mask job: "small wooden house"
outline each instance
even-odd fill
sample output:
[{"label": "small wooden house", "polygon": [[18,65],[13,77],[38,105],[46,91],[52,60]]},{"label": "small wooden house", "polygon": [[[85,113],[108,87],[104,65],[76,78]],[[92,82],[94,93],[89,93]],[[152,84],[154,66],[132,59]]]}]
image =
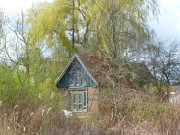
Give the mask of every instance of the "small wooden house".
[{"label": "small wooden house", "polygon": [[102,85],[102,77],[100,73],[102,68],[104,68],[102,62],[97,57],[91,56],[82,55],[78,54],[74,54],[70,61],[67,65],[62,73],[56,83],[56,87],[65,92],[68,98],[69,109],[76,113],[76,114],[81,116],[82,115],[86,114],[86,112],[97,110],[98,105],[97,102],[97,96],[99,92],[99,90],[98,86]]},{"label": "small wooden house", "polygon": [[[86,112],[89,112],[97,110],[98,106],[98,95],[100,91],[99,90],[105,86],[105,87],[109,85],[108,79],[107,81],[106,78],[106,74],[109,70],[107,64],[100,60],[96,57],[94,56],[90,56],[79,54],[74,54],[70,61],[67,65],[62,73],[56,83],[56,88],[60,88],[61,92],[64,92],[67,97],[68,101],[69,110],[73,111],[74,112],[79,116],[86,114]],[[125,80],[121,80],[121,84],[123,83],[126,87],[131,88],[135,88],[134,84],[129,80],[127,79],[123,79]]]}]

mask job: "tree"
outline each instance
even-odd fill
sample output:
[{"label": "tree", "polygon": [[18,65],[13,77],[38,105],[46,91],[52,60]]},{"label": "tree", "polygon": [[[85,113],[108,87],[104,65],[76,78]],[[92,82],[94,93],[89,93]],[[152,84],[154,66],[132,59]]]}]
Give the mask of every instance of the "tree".
[{"label": "tree", "polygon": [[55,52],[59,55],[59,59],[62,55],[64,56],[71,55],[78,51],[78,47],[86,42],[87,42],[91,19],[91,11],[95,2],[94,0],[91,1],[87,0],[57,0],[52,3],[48,3],[46,2],[38,4],[36,7],[32,8],[29,10],[27,22],[31,25],[31,30],[30,28],[29,34],[35,36],[37,41],[40,39],[44,39],[46,41],[49,48],[53,48]]},{"label": "tree", "polygon": [[177,42],[168,40],[164,42],[158,42],[152,45],[152,48],[149,54],[150,59],[149,63],[149,67],[150,67],[154,77],[154,83],[158,91],[158,93],[161,97],[164,93],[163,88],[163,86],[166,86],[167,88],[167,98],[169,98],[169,90],[168,88],[171,84],[177,80],[180,75],[180,63],[179,59],[180,53],[179,54],[180,49],[179,46],[180,44]]},{"label": "tree", "polygon": [[[7,74],[4,73],[6,78],[2,79],[7,81],[5,84],[3,84],[5,81],[0,82],[3,87],[8,87],[7,89],[5,88],[0,89],[0,95],[4,102],[9,95],[9,99],[13,96],[18,97],[11,100],[15,100],[21,98],[28,96],[38,97],[39,92],[44,97],[51,97],[49,96],[53,89],[55,79],[59,74],[56,73],[61,71],[61,67],[59,62],[55,59],[44,57],[46,51],[46,47],[40,39],[38,42],[33,42],[35,41],[33,35],[29,35],[28,30],[29,32],[29,26],[26,22],[26,16],[23,11],[21,14],[17,14],[14,18],[8,18],[8,21],[5,26],[5,30],[2,38],[2,42],[1,47],[2,47],[0,57],[3,61],[5,66],[0,65],[2,69],[0,74],[3,75],[3,72],[10,72]],[[8,80],[13,82],[13,84],[8,83],[7,79]],[[2,95],[5,93],[7,95]],[[12,85],[9,87],[7,86]],[[16,85],[16,87],[13,86]],[[35,98],[38,99],[40,98]]]},{"label": "tree", "polygon": [[[147,24],[147,20],[151,12],[155,17],[158,13],[157,4],[155,0],[151,1],[150,0],[136,1],[111,0],[111,1],[106,0],[101,1],[87,0],[76,0],[70,1],[59,0],[52,3],[42,3],[31,9],[29,12],[27,21],[30,23],[31,27],[29,34],[34,36],[37,38],[34,40],[45,39],[49,47],[52,47],[54,51],[59,55],[67,56],[70,54],[74,53],[73,49],[74,43],[81,46],[83,52],[91,50],[96,54],[100,54],[101,55],[112,63],[112,67],[117,67],[114,65],[119,65],[119,61],[121,60],[120,64],[121,63],[125,63],[130,60],[129,58],[135,57],[140,52],[144,49],[142,43],[146,39],[148,39],[150,35],[150,31]],[[114,81],[118,79],[114,77]],[[115,73],[115,69],[113,69],[114,74]]]},{"label": "tree", "polygon": [[122,86],[128,81],[126,79],[132,77],[132,73],[131,69],[133,69],[131,62],[135,61],[139,58],[139,54],[144,51],[146,47],[143,43],[148,40],[151,34],[147,22],[150,13],[156,16],[158,13],[158,6],[156,1],[148,1],[150,0],[139,1],[107,0],[100,0],[96,2],[93,14],[92,27],[91,34],[89,34],[89,41],[86,45],[87,48],[90,47],[102,56],[105,60],[108,65],[108,72],[105,73],[108,79],[111,84],[110,92],[113,96],[112,105],[112,119],[113,123],[116,122],[118,113],[117,108],[120,100],[118,97],[117,92],[126,89]]},{"label": "tree", "polygon": [[[127,77],[132,75],[130,68],[126,68],[131,66],[131,62],[138,58],[139,54],[146,48],[143,44],[144,41],[149,39],[151,31],[150,31],[148,26],[147,21],[151,13],[156,18],[159,11],[158,10],[158,3],[154,0],[108,0],[72,0],[74,1],[66,0],[58,0],[51,3],[44,3],[40,4],[36,7],[31,9],[28,15],[28,21],[31,27],[29,34],[35,36],[37,40],[42,39],[46,40],[49,47],[53,48],[55,52],[59,55],[58,60],[64,53],[66,57],[70,55],[74,52],[72,47],[78,48],[79,45],[83,52],[92,52],[103,57],[107,64],[109,70],[105,73],[107,77],[104,79],[108,79],[111,84],[111,90],[113,94],[114,98],[113,107],[113,120],[114,122],[117,115],[117,102],[116,93],[118,90],[122,90],[122,86],[125,82]],[[74,51],[79,51],[78,49]]]}]

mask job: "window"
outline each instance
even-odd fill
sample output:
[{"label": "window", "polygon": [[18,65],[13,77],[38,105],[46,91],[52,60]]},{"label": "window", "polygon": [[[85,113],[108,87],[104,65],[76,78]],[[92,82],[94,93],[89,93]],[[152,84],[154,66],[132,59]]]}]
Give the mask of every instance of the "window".
[{"label": "window", "polygon": [[82,110],[82,94],[79,94],[79,101],[78,106],[79,110]]},{"label": "window", "polygon": [[77,94],[73,94],[73,106],[74,110],[77,110]]},{"label": "window", "polygon": [[78,91],[73,90],[69,90],[69,98],[68,96],[69,100],[69,106],[72,111],[76,111],[85,112],[87,111],[87,92],[84,90],[76,90]]}]

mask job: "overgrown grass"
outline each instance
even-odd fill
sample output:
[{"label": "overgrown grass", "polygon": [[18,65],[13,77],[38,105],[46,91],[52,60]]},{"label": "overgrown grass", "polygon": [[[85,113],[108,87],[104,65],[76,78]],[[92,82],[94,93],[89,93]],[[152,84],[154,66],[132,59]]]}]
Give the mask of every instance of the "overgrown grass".
[{"label": "overgrown grass", "polygon": [[[80,134],[84,135],[89,134],[118,134],[127,135],[142,134],[173,135],[178,135],[180,132],[179,124],[180,124],[180,104],[163,103],[151,102],[146,100],[142,98],[133,98],[126,101],[123,109],[118,111],[118,119],[114,125],[110,124],[111,122],[111,108],[109,111],[103,112],[103,109],[101,107],[101,111],[94,113],[90,114],[86,119],[80,119],[72,117],[71,118],[67,118],[64,116],[62,104],[54,106],[51,105],[55,103],[49,101],[47,102],[43,101],[38,104],[34,104],[31,99],[25,99],[16,105],[11,108],[8,104],[2,103],[0,110],[0,134],[3,135],[37,135],[35,134],[42,135],[73,135]],[[58,102],[57,100],[53,102]]]},{"label": "overgrown grass", "polygon": [[90,121],[92,125],[92,121],[91,121],[87,119],[79,119],[75,117],[67,118],[64,115],[63,108],[57,106],[53,108],[49,107],[46,102],[45,104],[44,102],[39,105],[35,105],[31,102],[28,100],[24,99],[24,101],[11,108],[5,105],[2,105],[0,109],[1,110],[0,115],[0,126],[1,124],[0,133],[2,135],[8,135],[6,134],[13,135],[64,135],[70,135],[89,134],[87,133],[92,134],[101,133],[100,129],[95,128],[91,128]]}]

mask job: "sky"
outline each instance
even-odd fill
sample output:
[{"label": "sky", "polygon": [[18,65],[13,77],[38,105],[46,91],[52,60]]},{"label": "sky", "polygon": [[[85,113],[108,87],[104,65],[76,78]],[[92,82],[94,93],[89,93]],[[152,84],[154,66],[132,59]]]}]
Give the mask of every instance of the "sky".
[{"label": "sky", "polygon": [[160,10],[160,16],[158,17],[158,21],[154,20],[151,20],[149,23],[152,28],[155,29],[156,33],[158,38],[162,40],[167,40],[165,39],[171,38],[180,41],[180,0],[159,0]]},{"label": "sky", "polygon": [[0,0],[0,8],[5,10],[6,13],[11,14],[15,13],[23,9],[24,10],[25,10],[32,7],[33,3],[35,4],[39,2],[47,1],[49,2],[54,0]]},{"label": "sky", "polygon": [[[150,21],[149,22],[150,27],[156,31],[157,37],[158,39],[165,40],[168,38],[172,38],[180,41],[180,0],[159,0],[160,8],[160,16],[158,17],[158,21],[153,19]],[[37,4],[35,3],[46,1],[50,2],[54,0],[0,0],[0,8],[3,9],[4,9],[5,13],[12,14],[14,14],[22,9],[25,10],[31,7],[32,7],[32,3]]]}]

